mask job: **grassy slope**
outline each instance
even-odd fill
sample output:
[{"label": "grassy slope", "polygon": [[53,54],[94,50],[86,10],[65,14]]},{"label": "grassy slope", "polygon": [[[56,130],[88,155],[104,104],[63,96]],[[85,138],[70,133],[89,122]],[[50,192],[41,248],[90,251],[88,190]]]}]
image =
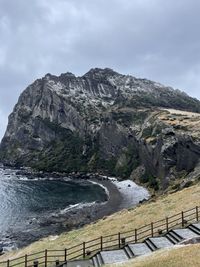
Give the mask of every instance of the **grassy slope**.
[{"label": "grassy slope", "polygon": [[124,210],[114,214],[106,218],[102,219],[95,223],[92,223],[80,229],[61,234],[57,239],[53,240],[51,237],[43,239],[15,252],[10,253],[0,257],[0,261],[4,260],[9,257],[9,258],[18,257],[28,253],[33,253],[39,250],[50,249],[56,249],[68,247],[72,246],[81,242],[96,238],[100,236],[136,228],[142,225],[147,224],[153,221],[164,218],[175,213],[177,213],[182,210],[188,209],[200,204],[200,185],[198,184],[183,190],[176,193],[163,196],[159,197],[155,200],[144,204],[134,209]]},{"label": "grassy slope", "polygon": [[172,127],[178,132],[184,133],[185,132],[190,135],[195,139],[199,139],[200,137],[199,129],[200,125],[200,114],[198,113],[194,113],[185,111],[170,109],[163,109],[163,112],[159,113],[158,115],[158,119],[168,125]]},{"label": "grassy slope", "polygon": [[[191,245],[180,247],[175,248],[177,249],[169,249],[161,250],[156,252],[151,255],[145,256],[139,258],[123,264],[119,264],[116,266],[121,267],[181,267],[195,267],[200,266],[200,244],[194,244],[196,245]],[[111,265],[114,266],[116,265]]]}]

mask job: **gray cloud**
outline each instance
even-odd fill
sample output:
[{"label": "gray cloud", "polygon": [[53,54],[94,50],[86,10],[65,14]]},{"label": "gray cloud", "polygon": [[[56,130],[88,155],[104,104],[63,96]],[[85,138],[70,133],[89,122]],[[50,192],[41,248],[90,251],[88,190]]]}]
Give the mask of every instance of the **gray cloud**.
[{"label": "gray cloud", "polygon": [[108,0],[36,0],[32,1],[22,0],[0,0],[0,126],[0,137],[4,134],[7,118],[23,89],[34,80],[48,72],[56,74],[68,71],[81,75],[93,67],[110,67],[122,73],[128,73],[138,77],[145,77],[183,90],[192,96],[200,98],[200,38],[198,32],[200,25],[199,11],[200,7],[200,0],[170,0],[166,1],[160,0]]}]

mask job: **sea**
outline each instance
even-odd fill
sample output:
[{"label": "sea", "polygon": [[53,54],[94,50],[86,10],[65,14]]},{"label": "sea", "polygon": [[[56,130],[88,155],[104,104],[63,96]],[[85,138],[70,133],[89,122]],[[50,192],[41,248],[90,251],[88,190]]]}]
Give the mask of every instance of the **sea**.
[{"label": "sea", "polygon": [[[60,179],[51,178],[45,179],[38,178],[30,179],[25,176],[19,176],[16,174],[17,170],[15,170],[0,168],[0,249],[3,249],[4,251],[16,249],[31,242],[39,239],[44,236],[47,236],[51,234],[58,234],[64,230],[64,228],[60,222],[59,218],[62,218],[62,224],[65,219],[62,215],[73,213],[77,210],[82,210],[82,208],[90,206],[96,203],[103,203],[106,199],[106,189],[99,185],[88,181],[77,181],[71,180],[67,177]],[[52,218],[54,218],[54,223],[52,224]]]}]

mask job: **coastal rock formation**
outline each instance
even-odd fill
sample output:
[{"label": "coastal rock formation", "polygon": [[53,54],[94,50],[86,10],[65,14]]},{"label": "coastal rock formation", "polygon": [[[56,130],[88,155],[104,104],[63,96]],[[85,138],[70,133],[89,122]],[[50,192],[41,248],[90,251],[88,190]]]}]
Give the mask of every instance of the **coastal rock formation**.
[{"label": "coastal rock formation", "polygon": [[122,75],[110,69],[96,69],[91,70],[81,77],[77,77],[71,73],[67,73],[56,76],[49,74],[42,78],[37,80],[25,89],[9,118],[8,126],[0,146],[0,159],[2,163],[17,166],[30,166],[39,170],[74,172],[98,172],[109,175],[113,175],[125,178],[130,176],[157,189],[167,187],[173,181],[180,177],[186,177],[190,172],[190,179],[194,178],[191,174],[198,165],[200,156],[200,136],[199,132],[200,120],[200,101],[190,97],[182,92],[145,79],[139,79],[129,75]]}]

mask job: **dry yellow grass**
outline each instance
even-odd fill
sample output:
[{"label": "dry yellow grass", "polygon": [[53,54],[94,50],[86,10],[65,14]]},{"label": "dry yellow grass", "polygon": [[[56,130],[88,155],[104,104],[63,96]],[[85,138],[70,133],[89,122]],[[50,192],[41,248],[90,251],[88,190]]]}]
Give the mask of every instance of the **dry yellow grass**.
[{"label": "dry yellow grass", "polygon": [[184,115],[184,116],[195,117],[199,117],[200,119],[200,114],[198,113],[186,111],[181,110],[171,109],[164,108],[161,110],[165,110],[167,111],[171,114]]},{"label": "dry yellow grass", "polygon": [[158,119],[164,122],[164,123],[168,125],[176,128],[176,131],[185,132],[189,134],[195,138],[200,138],[199,128],[200,126],[200,114],[198,113],[189,112],[185,111],[170,109],[162,109],[162,112],[158,114]]},{"label": "dry yellow grass", "polygon": [[156,252],[151,255],[140,257],[138,259],[132,260],[123,264],[111,265],[109,266],[128,267],[199,267],[200,265],[200,244],[195,244],[197,245],[190,245],[182,247],[178,247],[170,249],[162,250]]},{"label": "dry yellow grass", "polygon": [[9,253],[0,257],[0,262],[8,258],[13,258],[22,256],[26,254],[30,254],[40,250],[49,249],[63,249],[67,247],[70,247],[79,243],[105,235],[117,233],[117,232],[131,230],[138,227],[163,218],[167,216],[172,215],[186,209],[192,208],[200,204],[200,185],[198,184],[191,187],[178,192],[173,194],[170,194],[158,197],[155,202],[148,202],[131,210],[124,210],[114,214],[106,218],[102,219],[95,223],[92,223],[80,229],[74,230],[67,233],[61,234],[58,238],[53,241],[51,237],[45,238],[26,247],[17,251]]}]

